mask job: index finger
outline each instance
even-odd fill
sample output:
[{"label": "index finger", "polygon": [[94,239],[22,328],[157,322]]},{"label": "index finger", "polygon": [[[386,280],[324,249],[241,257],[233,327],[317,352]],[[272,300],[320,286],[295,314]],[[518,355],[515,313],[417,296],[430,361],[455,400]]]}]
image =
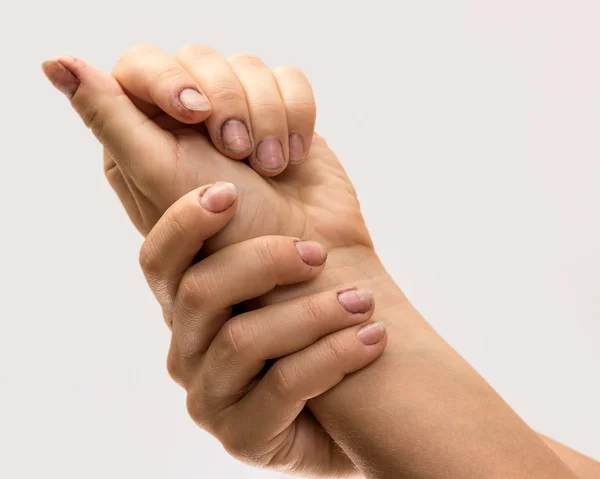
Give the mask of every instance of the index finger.
[{"label": "index finger", "polygon": [[155,105],[173,118],[185,124],[194,124],[203,122],[210,114],[212,107],[210,102],[195,79],[175,60],[158,48],[148,45],[134,47],[126,52],[118,61],[113,70],[113,75],[125,90],[133,96],[148,104]]}]

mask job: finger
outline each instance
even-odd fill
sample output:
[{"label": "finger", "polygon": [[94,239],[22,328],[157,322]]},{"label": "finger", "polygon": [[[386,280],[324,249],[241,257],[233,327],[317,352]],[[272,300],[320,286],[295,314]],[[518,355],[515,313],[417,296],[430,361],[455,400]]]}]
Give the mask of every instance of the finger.
[{"label": "finger", "polygon": [[185,270],[190,266],[205,240],[220,231],[231,219],[235,212],[235,206],[238,195],[236,187],[230,183],[221,182],[213,185],[205,185],[185,195],[170,207],[159,220],[148,235],[141,248],[139,260],[145,276],[153,292],[163,307],[172,305],[178,284]]},{"label": "finger", "polygon": [[250,165],[258,172],[264,176],[274,176],[282,172],[287,166],[289,149],[286,110],[273,74],[265,64],[257,58],[249,55],[236,55],[228,60],[230,65],[237,76],[244,90],[249,111],[253,134],[256,142],[256,146],[250,158]]},{"label": "finger", "polygon": [[322,271],[326,258],[326,252],[323,246],[313,241],[297,242],[294,238],[275,236],[264,236],[232,245],[215,253],[187,270],[180,283],[174,307],[173,335],[177,344],[177,354],[183,358],[190,358],[206,350],[225,321],[231,316],[231,306],[263,294],[279,285],[294,284],[314,278]]},{"label": "finger", "polygon": [[310,149],[316,118],[316,106],[311,86],[304,74],[300,70],[290,67],[278,67],[272,71],[276,81],[282,98],[285,105],[289,138],[289,162],[293,164],[301,163]]},{"label": "finger", "polygon": [[[139,180],[138,188],[146,185],[160,174],[160,164],[172,147],[173,137],[155,125],[133,105],[116,80],[111,76],[76,58],[65,56],[45,62],[42,66],[45,74],[55,87],[65,94],[78,114],[99,140],[111,153],[123,173]],[[143,158],[143,163],[136,160]]]},{"label": "finger", "polygon": [[156,105],[163,111],[182,123],[193,124],[202,122],[210,115],[211,105],[198,83],[178,62],[156,47],[145,45],[135,47],[124,54],[117,63],[113,71],[113,75],[125,90],[130,94],[143,102]]},{"label": "finger", "polygon": [[351,289],[336,293],[332,291],[302,297],[242,314],[231,319],[223,326],[207,351],[202,372],[204,389],[211,398],[206,400],[225,408],[239,399],[239,395],[244,392],[253,379],[263,368],[267,360],[275,359],[292,354],[311,345],[327,335],[348,327],[364,322],[372,316],[374,303],[372,294],[369,290]]},{"label": "finger", "polygon": [[[290,474],[297,474],[301,477],[321,477],[324,469],[337,472],[336,477],[356,477],[356,467],[309,411],[305,408],[298,414],[296,410],[290,416],[290,424],[281,430],[266,431],[261,423],[247,435],[245,426],[241,429],[235,424],[231,423],[225,411],[223,420],[219,422],[218,418],[209,418],[205,422],[202,417],[198,418],[192,395],[188,395],[188,411],[198,424],[212,432],[219,440],[227,452],[235,458],[262,468],[284,470]],[[310,458],[310,461],[299,461],[298,458]],[[250,416],[250,422],[255,423],[254,418]]]},{"label": "finger", "polygon": [[206,125],[212,140],[217,149],[225,155],[233,159],[242,159],[247,157],[252,151],[254,144],[250,126],[250,117],[244,91],[238,79],[228,63],[216,52],[210,48],[202,45],[190,45],[178,51],[175,56],[175,60],[186,69],[202,88],[213,107],[211,115],[206,121]]},{"label": "finger", "polygon": [[255,387],[234,406],[230,407],[229,422],[237,425],[236,434],[245,437],[248,441],[262,443],[271,439],[289,426],[305,405],[306,401],[327,391],[343,380],[344,376],[367,366],[380,356],[385,348],[387,337],[384,325],[380,323],[368,323],[367,325],[351,327],[329,335],[301,351],[278,360]]}]

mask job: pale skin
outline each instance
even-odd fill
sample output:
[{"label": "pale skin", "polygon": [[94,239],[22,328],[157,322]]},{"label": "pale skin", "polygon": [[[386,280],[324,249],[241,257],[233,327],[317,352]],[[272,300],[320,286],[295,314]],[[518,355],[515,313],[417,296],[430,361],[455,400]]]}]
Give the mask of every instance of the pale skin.
[{"label": "pale skin", "polygon": [[[353,466],[305,407],[307,401],[332,388],[348,374],[366,366],[382,354],[386,342],[385,326],[368,321],[374,313],[374,301],[370,291],[361,289],[323,291],[232,316],[232,306],[264,294],[279,285],[290,285],[311,280],[323,271],[326,260],[325,247],[313,241],[299,241],[285,236],[265,236],[244,241],[224,248],[198,263],[193,261],[204,241],[219,231],[233,218],[237,204],[237,188],[229,183],[217,183],[191,191],[171,206],[150,232],[140,252],[140,262],[149,284],[162,307],[165,319],[173,334],[167,364],[172,378],[186,389],[188,411],[198,425],[215,435],[232,455],[249,464],[298,474],[323,475],[323,464],[329,464],[332,470],[351,470]],[[266,361],[274,361],[266,371]]]},{"label": "pale skin", "polygon": [[[304,458],[311,470],[321,470],[322,475],[352,475],[359,470],[368,477],[589,477],[598,476],[599,464],[551,442],[551,450],[431,328],[405,298],[376,257],[351,184],[333,153],[319,136],[309,145],[314,123],[314,104],[308,83],[298,70],[280,69],[269,77],[266,67],[254,57],[241,56],[227,62],[204,46],[189,46],[172,59],[153,48],[145,47],[123,56],[112,78],[81,61],[66,57],[46,64],[45,70],[106,147],[105,164],[108,178],[137,228],[146,235],[166,209],[180,197],[198,186],[217,181],[230,181],[238,187],[240,200],[237,214],[225,228],[205,243],[207,253],[259,236],[276,234],[320,241],[329,251],[327,266],[312,282],[280,287],[262,296],[259,305],[270,305],[309,294],[360,287],[372,289],[377,309],[372,319],[384,322],[387,328],[388,344],[383,357],[307,403],[314,416],[350,459],[342,465],[314,464]],[[233,118],[246,124],[250,139],[234,138],[235,145],[247,150],[224,148],[223,121]],[[204,91],[205,107],[195,98],[195,110],[184,110],[176,100],[182,90]],[[282,150],[258,147],[277,137]],[[235,161],[248,156],[251,167]],[[297,138],[290,135],[301,135],[303,148],[299,149]],[[208,119],[205,126],[186,127]],[[265,179],[261,175],[272,176],[286,170],[281,176]],[[286,167],[291,156],[296,164]]]}]

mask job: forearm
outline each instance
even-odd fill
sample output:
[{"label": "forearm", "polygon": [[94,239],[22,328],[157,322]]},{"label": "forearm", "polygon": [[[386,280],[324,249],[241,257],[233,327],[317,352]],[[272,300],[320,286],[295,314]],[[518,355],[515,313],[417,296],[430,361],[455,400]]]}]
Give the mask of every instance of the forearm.
[{"label": "forearm", "polygon": [[[310,409],[328,432],[367,476],[372,478],[409,477],[429,478],[446,477],[509,477],[514,478],[557,477],[574,477],[561,461],[462,358],[436,334],[404,297],[383,269],[367,250],[356,249],[351,252],[332,252],[328,261],[329,269],[308,287],[314,289],[336,286],[367,285],[374,291],[376,302],[376,320],[383,320],[388,328],[389,342],[385,353],[379,360],[363,370],[346,378],[339,386],[309,402]],[[304,293],[289,289],[287,295]]]},{"label": "forearm", "polygon": [[595,479],[600,478],[600,463],[570,448],[542,435],[539,435],[542,439],[555,453],[575,474],[580,479]]}]

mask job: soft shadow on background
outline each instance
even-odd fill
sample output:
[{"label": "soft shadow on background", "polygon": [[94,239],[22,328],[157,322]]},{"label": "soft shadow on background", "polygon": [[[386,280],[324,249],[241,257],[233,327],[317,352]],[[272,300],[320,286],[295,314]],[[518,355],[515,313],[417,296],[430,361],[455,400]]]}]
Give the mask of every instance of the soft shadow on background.
[{"label": "soft shadow on background", "polygon": [[355,182],[377,249],[389,270],[428,320],[488,380],[533,428],[599,459],[600,267],[600,68],[598,57],[600,4],[596,1],[419,2],[415,1],[189,2],[102,1],[94,4],[60,0],[55,2],[17,3],[0,20],[3,105],[1,121],[4,170],[0,176],[2,207],[2,318],[0,346],[0,477],[104,478],[269,477],[274,475],[236,464],[209,435],[197,429],[187,417],[183,392],[169,380],[164,366],[169,334],[136,263],[140,241],[102,175],[100,147],[65,101],[44,79],[39,64],[60,53],[77,55],[109,71],[121,53],[135,44],[153,43],[171,53],[188,43],[207,43],[226,56],[243,51],[259,55],[271,68],[286,63],[302,68],[313,83],[319,110],[317,130],[330,142]]}]

